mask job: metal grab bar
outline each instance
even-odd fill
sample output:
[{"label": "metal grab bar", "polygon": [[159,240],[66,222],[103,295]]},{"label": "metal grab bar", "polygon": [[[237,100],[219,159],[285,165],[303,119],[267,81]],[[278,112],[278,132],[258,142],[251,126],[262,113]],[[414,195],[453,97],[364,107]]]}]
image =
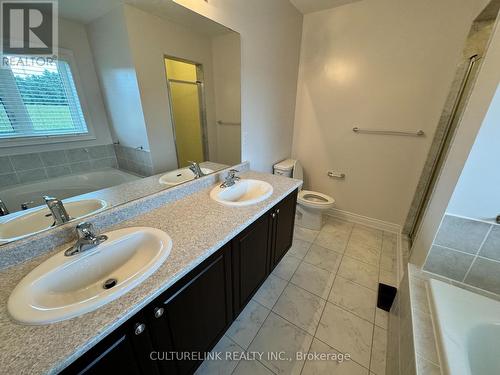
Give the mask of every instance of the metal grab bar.
[{"label": "metal grab bar", "polygon": [[415,136],[420,137],[425,135],[425,132],[423,130],[411,131],[404,131],[382,130],[361,129],[357,127],[355,127],[351,130],[356,133],[378,134],[385,135],[389,135],[410,136]]},{"label": "metal grab bar", "polygon": [[227,122],[219,120],[217,122],[218,125],[238,126],[242,125],[241,124],[240,122]]}]

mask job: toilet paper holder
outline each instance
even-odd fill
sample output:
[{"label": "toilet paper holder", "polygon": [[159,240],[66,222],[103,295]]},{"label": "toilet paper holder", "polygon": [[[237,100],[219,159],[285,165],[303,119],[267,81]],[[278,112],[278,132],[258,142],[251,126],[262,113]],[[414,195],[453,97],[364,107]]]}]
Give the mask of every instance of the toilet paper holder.
[{"label": "toilet paper holder", "polygon": [[332,171],[328,171],[327,173],[328,177],[333,178],[341,179],[345,179],[346,176],[345,173],[343,173]]}]

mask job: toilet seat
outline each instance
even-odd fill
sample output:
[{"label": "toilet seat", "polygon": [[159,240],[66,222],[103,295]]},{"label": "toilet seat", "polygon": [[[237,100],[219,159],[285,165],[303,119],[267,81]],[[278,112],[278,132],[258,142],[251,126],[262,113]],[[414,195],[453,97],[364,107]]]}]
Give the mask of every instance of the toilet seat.
[{"label": "toilet seat", "polygon": [[333,198],[325,194],[313,191],[305,190],[301,190],[298,195],[297,201],[306,207],[312,208],[325,209],[331,208],[335,202]]}]

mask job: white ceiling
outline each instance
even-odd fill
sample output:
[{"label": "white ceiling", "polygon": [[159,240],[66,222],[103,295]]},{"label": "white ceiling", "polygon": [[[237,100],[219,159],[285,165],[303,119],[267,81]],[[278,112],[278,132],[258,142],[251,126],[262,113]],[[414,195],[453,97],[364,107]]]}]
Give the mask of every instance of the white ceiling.
[{"label": "white ceiling", "polygon": [[224,34],[233,31],[219,24],[214,21],[200,15],[171,0],[124,0],[124,2],[134,6],[144,11],[162,18],[188,27],[192,30],[199,33],[212,36]]},{"label": "white ceiling", "polygon": [[355,2],[360,0],[289,0],[301,13],[305,14],[324,10]]},{"label": "white ceiling", "polygon": [[69,19],[83,23],[88,23],[102,16],[110,11],[114,7],[123,2],[120,0],[59,0],[58,3],[59,16],[63,18]]},{"label": "white ceiling", "polygon": [[86,24],[104,15],[117,6],[125,3],[162,18],[188,27],[193,31],[212,36],[223,34],[231,31],[231,30],[180,5],[171,0],[58,0],[60,17]]}]

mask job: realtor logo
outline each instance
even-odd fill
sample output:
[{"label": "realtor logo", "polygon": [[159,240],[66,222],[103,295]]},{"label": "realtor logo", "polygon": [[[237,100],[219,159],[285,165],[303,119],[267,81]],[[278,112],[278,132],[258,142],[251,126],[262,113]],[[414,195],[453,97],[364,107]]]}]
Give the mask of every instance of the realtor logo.
[{"label": "realtor logo", "polygon": [[1,1],[1,7],[2,33],[1,37],[3,54],[50,56],[57,55],[57,1],[25,1],[20,0],[16,1]]}]

